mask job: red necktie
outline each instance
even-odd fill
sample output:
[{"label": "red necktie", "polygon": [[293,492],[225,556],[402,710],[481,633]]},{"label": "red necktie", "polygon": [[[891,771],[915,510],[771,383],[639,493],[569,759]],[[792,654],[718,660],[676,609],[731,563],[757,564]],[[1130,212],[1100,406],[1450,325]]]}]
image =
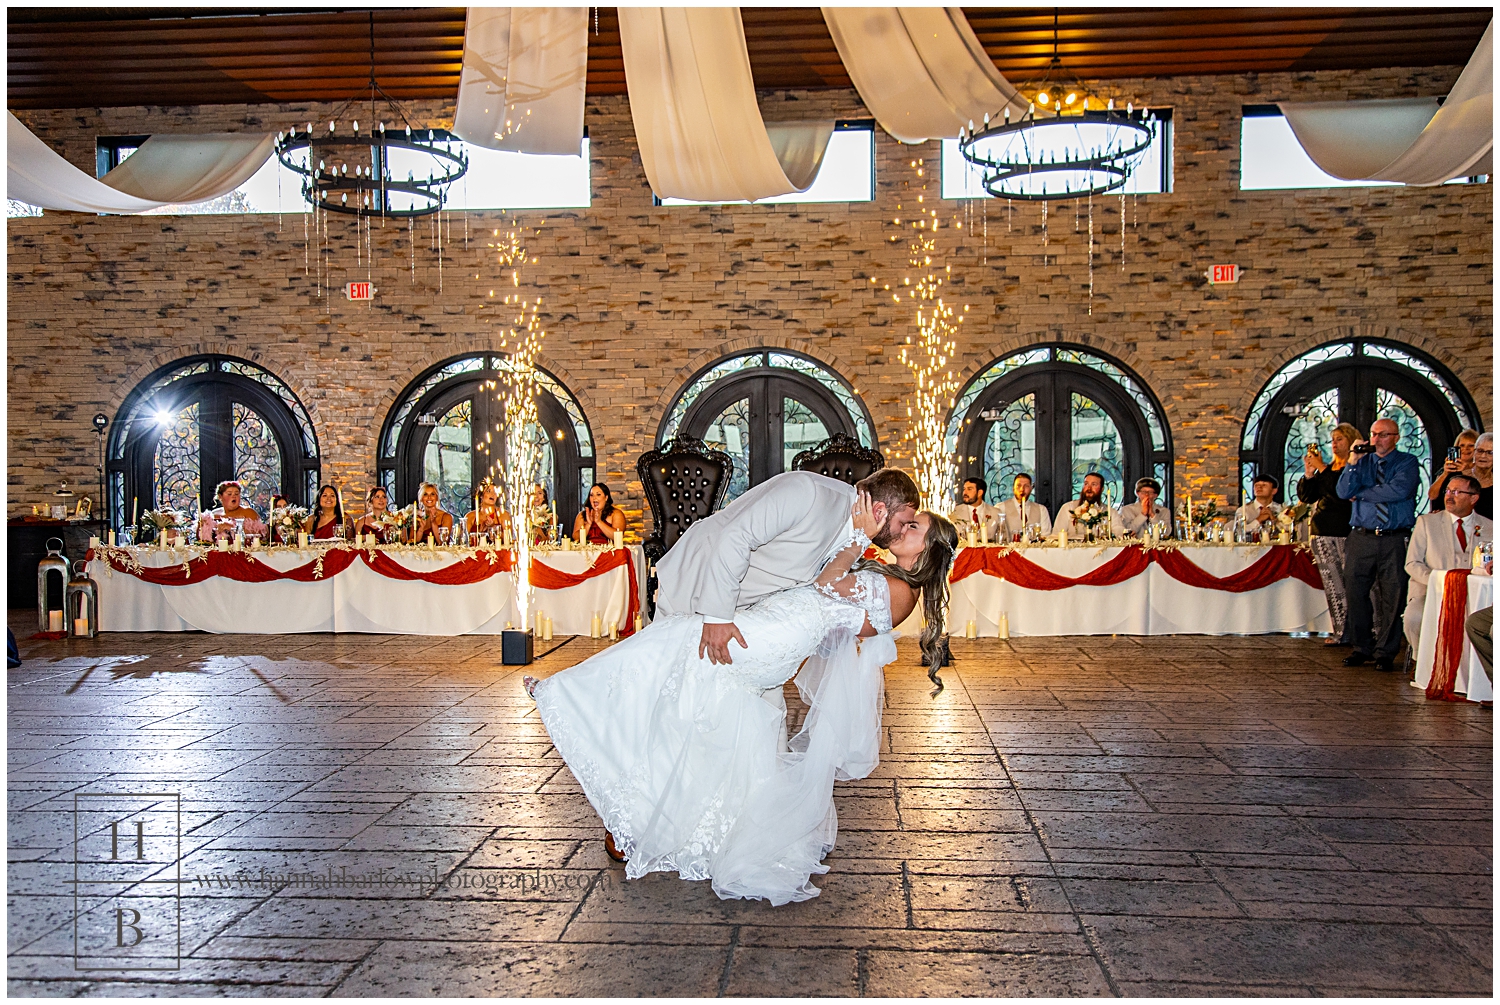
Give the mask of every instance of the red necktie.
[{"label": "red necktie", "polygon": [[1467,551],[1467,541],[1462,520],[1456,522],[1457,535],[1461,551]]}]

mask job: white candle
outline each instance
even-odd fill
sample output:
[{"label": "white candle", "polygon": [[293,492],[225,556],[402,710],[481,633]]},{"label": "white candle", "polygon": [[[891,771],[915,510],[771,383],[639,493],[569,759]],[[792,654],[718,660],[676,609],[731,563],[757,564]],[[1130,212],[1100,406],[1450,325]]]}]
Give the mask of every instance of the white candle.
[{"label": "white candle", "polygon": [[638,611],[634,618],[634,630],[639,633],[643,627],[643,617],[642,613]]},{"label": "white candle", "polygon": [[108,542],[110,547],[112,548],[116,546],[116,531],[112,529],[108,531]]},{"label": "white candle", "polygon": [[297,535],[297,545],[299,549],[307,548],[308,538],[307,533],[304,531],[299,531]]},{"label": "white candle", "polygon": [[967,620],[965,627],[965,639],[972,639],[976,638],[976,623],[972,620]]},{"label": "white candle", "polygon": [[221,537],[217,539],[216,545],[216,549],[221,552],[229,551],[229,543],[227,538]]},{"label": "white candle", "polygon": [[1003,611],[999,614],[997,629],[999,639],[1010,639],[1010,633],[1007,613]]},{"label": "white candle", "polygon": [[980,529],[981,543],[987,546],[990,542],[988,524],[986,523],[981,525]]},{"label": "white candle", "polygon": [[89,549],[93,550],[98,548],[100,544],[100,539],[96,536],[91,536],[89,539]]},{"label": "white candle", "polygon": [[611,623],[609,626],[609,639],[612,641],[618,641],[618,627],[617,623]]},{"label": "white candle", "polygon": [[1061,548],[1065,547],[1067,540],[1067,536],[1065,528],[1059,528],[1057,534],[1057,547]]},{"label": "white candle", "polygon": [[617,548],[623,547],[623,538],[624,536],[623,531],[616,530],[613,535],[614,541],[614,547]]},{"label": "white candle", "polygon": [[77,637],[86,637],[88,634],[88,623],[86,618],[75,618],[73,624],[73,634]]},{"label": "white candle", "polygon": [[49,632],[61,632],[64,628],[64,620],[63,611],[59,610],[53,610],[48,612],[48,628]]}]

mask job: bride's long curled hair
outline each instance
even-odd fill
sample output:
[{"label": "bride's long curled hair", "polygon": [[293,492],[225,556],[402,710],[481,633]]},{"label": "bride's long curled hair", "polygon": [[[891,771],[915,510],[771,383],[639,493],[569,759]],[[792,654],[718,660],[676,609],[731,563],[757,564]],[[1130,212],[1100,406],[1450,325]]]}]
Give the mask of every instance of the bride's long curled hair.
[{"label": "bride's long curled hair", "polygon": [[949,596],[948,578],[958,543],[958,534],[954,525],[944,516],[929,510],[923,510],[929,518],[929,528],[924,539],[924,549],[911,570],[906,570],[897,565],[869,559],[861,560],[854,565],[854,570],[870,569],[902,581],[920,593],[926,624],[920,636],[920,647],[929,668],[929,677],[936,683],[940,683],[936,675],[942,664],[945,651],[945,619]]}]

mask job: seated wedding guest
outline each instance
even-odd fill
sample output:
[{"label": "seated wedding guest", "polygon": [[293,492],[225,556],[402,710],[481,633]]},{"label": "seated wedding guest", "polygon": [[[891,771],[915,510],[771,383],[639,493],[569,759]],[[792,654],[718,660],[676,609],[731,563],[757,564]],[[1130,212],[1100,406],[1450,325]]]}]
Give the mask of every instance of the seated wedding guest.
[{"label": "seated wedding guest", "polygon": [[1486,432],[1480,435],[1475,445],[1473,469],[1471,473],[1480,483],[1480,498],[1475,511],[1489,519],[1493,519],[1492,506],[1493,464],[1493,433]]},{"label": "seated wedding guest", "polygon": [[503,510],[499,504],[499,494],[495,485],[487,481],[482,485],[479,493],[478,508],[465,516],[465,528],[469,534],[490,534],[498,538],[502,535],[502,529],[510,524],[510,515]]},{"label": "seated wedding guest", "polygon": [[238,481],[222,481],[216,486],[215,495],[220,506],[202,513],[197,526],[197,539],[201,542],[211,541],[221,537],[232,539],[236,532],[235,520],[244,520],[243,533],[246,537],[266,535],[266,527],[255,510],[243,505],[241,501],[242,487]]},{"label": "seated wedding guest", "polygon": [[611,490],[602,483],[595,483],[590,490],[586,507],[575,518],[572,537],[576,541],[584,541],[595,544],[613,544],[615,531],[623,532],[625,525],[625,514],[613,505]]},{"label": "seated wedding guest", "polygon": [[547,491],[542,484],[534,484],[531,502],[527,516],[527,522],[532,535],[533,544],[540,544],[550,540],[552,536],[552,529],[555,525],[555,516],[550,506]]},{"label": "seated wedding guest", "polygon": [[1013,536],[1020,536],[1028,526],[1038,526],[1044,536],[1051,533],[1052,522],[1046,508],[1030,499],[1034,483],[1031,476],[1025,473],[1018,473],[1013,480],[1013,496],[999,505],[998,511],[1007,533]]},{"label": "seated wedding guest", "polygon": [[1088,524],[1081,515],[1090,506],[1107,514],[1093,524],[1094,537],[1124,537],[1124,531],[1119,512],[1107,506],[1103,494],[1104,480],[1098,472],[1090,472],[1084,476],[1078,499],[1063,504],[1052,524],[1056,529],[1065,530],[1068,540],[1083,540],[1089,529]]},{"label": "seated wedding guest", "polygon": [[424,543],[430,536],[440,543],[446,543],[445,539],[451,536],[454,525],[454,517],[440,507],[439,491],[435,483],[423,482],[419,488],[417,522],[412,535],[412,543]]},{"label": "seated wedding guest", "polygon": [[1446,570],[1471,568],[1473,550],[1483,543],[1493,541],[1492,521],[1473,512],[1479,497],[1478,481],[1470,475],[1458,472],[1449,475],[1443,510],[1418,517],[1406,551],[1405,571],[1410,578],[1407,590],[1407,603],[1403,616],[1403,627],[1412,651],[1416,651],[1429,582],[1432,575]]},{"label": "seated wedding guest", "polygon": [[1143,477],[1135,483],[1137,502],[1121,507],[1119,516],[1126,534],[1141,537],[1152,524],[1161,524],[1164,533],[1169,533],[1172,526],[1172,513],[1168,508],[1157,503],[1161,490],[1160,482],[1150,477]]},{"label": "seated wedding guest", "polygon": [[1249,534],[1258,535],[1264,526],[1274,533],[1279,530],[1276,521],[1283,507],[1273,499],[1279,485],[1275,478],[1268,474],[1260,473],[1255,476],[1252,482],[1253,499],[1240,507],[1235,515]]},{"label": "seated wedding guest", "polygon": [[1493,681],[1492,665],[1493,645],[1492,635],[1493,617],[1493,606],[1476,611],[1466,619],[1465,628],[1466,634],[1487,676]]},{"label": "seated wedding guest", "polygon": [[1311,544],[1313,556],[1323,582],[1329,610],[1331,633],[1325,644],[1331,646],[1346,644],[1343,639],[1347,601],[1344,593],[1343,578],[1345,547],[1350,531],[1351,502],[1337,496],[1337,482],[1343,469],[1349,461],[1352,445],[1361,438],[1359,432],[1351,423],[1340,423],[1330,432],[1332,461],[1325,461],[1317,444],[1309,444],[1304,457],[1304,475],[1297,484],[1297,498],[1310,506]]},{"label": "seated wedding guest", "polygon": [[1447,478],[1454,473],[1474,474],[1474,464],[1475,446],[1480,434],[1473,429],[1463,429],[1457,436],[1453,445],[1450,449],[1439,476],[1430,487],[1428,492],[1429,512],[1434,513],[1444,511]]},{"label": "seated wedding guest", "polygon": [[949,517],[957,529],[961,538],[966,537],[971,527],[976,539],[982,538],[985,527],[991,541],[998,541],[1003,523],[998,509],[984,502],[985,482],[977,478],[968,478],[963,481],[960,505],[954,508]]},{"label": "seated wedding guest", "polygon": [[349,527],[345,520],[339,491],[333,485],[325,485],[319,488],[316,507],[309,515],[303,528],[311,539],[346,539],[349,535]]},{"label": "seated wedding guest", "polygon": [[283,495],[273,495],[271,499],[269,508],[273,511],[277,509],[283,509],[289,506],[288,500]]},{"label": "seated wedding guest", "polygon": [[373,534],[379,543],[393,543],[397,536],[397,530],[388,518],[391,514],[387,489],[377,485],[368,490],[366,501],[366,511],[354,527],[357,535]]}]

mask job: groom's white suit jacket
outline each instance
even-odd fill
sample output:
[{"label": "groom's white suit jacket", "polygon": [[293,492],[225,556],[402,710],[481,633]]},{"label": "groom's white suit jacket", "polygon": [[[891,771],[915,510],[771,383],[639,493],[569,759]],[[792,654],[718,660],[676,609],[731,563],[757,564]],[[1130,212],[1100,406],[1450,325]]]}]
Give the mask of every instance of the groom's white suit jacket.
[{"label": "groom's white suit jacket", "polygon": [[736,612],[775,592],[813,582],[835,550],[853,537],[850,510],[856,495],[853,485],[811,472],[792,471],[777,475],[746,492],[724,509],[692,525],[657,565],[658,581],[657,609],[664,614],[700,614],[710,623],[732,622]]}]

